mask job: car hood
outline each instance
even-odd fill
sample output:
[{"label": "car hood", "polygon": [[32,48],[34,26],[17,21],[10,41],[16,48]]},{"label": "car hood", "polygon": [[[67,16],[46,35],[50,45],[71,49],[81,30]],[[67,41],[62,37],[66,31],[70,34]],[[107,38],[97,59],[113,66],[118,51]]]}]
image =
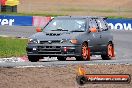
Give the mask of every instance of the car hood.
[{"label": "car hood", "polygon": [[66,40],[71,39],[78,39],[76,38],[80,36],[85,32],[70,32],[58,31],[60,32],[56,31],[52,31],[54,32],[50,31],[50,32],[40,32],[35,34],[28,38],[33,39],[37,39],[41,41],[52,40],[57,40],[68,39]]}]

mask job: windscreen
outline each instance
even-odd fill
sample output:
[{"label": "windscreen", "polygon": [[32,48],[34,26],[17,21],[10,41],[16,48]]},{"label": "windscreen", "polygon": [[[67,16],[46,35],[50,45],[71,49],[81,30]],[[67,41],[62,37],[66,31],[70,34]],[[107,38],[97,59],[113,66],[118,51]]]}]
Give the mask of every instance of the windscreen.
[{"label": "windscreen", "polygon": [[84,19],[74,19],[71,18],[67,19],[53,19],[44,29],[44,31],[76,31],[74,30],[79,31],[85,31],[86,29],[86,20]]}]

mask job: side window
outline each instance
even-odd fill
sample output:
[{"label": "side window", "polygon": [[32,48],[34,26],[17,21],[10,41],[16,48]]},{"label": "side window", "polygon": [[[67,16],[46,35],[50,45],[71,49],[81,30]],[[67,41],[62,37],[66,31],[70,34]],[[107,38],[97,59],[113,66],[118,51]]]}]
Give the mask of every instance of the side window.
[{"label": "side window", "polygon": [[96,19],[90,19],[89,22],[89,28],[96,28],[98,31],[99,27],[97,23],[96,20]]},{"label": "side window", "polygon": [[105,31],[109,28],[107,28],[107,25],[105,21],[106,20],[101,19],[97,19],[97,22],[99,26],[100,31]]}]

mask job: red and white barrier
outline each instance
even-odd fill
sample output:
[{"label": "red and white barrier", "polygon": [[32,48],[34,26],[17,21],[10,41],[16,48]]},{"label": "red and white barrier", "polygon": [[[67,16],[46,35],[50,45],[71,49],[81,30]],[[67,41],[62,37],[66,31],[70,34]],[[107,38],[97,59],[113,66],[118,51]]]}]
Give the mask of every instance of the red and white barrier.
[{"label": "red and white barrier", "polygon": [[36,27],[44,27],[51,19],[51,17],[47,17],[39,16],[33,16],[33,24],[32,25]]}]

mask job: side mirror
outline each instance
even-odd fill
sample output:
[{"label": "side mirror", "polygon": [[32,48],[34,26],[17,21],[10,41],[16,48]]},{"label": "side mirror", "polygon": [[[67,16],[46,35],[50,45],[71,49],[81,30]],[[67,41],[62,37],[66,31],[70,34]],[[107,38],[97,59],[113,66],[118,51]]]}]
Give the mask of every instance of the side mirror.
[{"label": "side mirror", "polygon": [[36,30],[36,32],[42,32],[42,29],[39,27],[37,27]]},{"label": "side mirror", "polygon": [[97,28],[93,27],[95,28],[90,28],[89,31],[90,32],[94,33],[97,32]]}]

